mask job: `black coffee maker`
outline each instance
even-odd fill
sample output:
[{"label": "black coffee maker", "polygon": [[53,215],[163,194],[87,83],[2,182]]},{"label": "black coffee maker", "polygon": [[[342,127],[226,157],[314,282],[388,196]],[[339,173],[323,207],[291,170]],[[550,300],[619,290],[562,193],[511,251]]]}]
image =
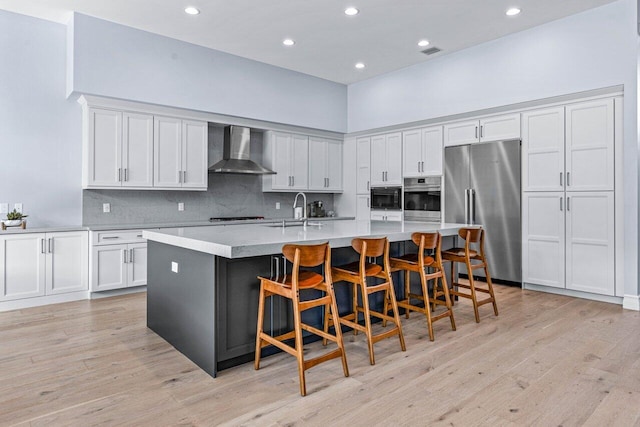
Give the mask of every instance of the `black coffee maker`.
[{"label": "black coffee maker", "polygon": [[308,216],[311,217],[325,217],[325,211],[323,207],[323,202],[321,201],[313,201],[312,203],[308,204]]}]

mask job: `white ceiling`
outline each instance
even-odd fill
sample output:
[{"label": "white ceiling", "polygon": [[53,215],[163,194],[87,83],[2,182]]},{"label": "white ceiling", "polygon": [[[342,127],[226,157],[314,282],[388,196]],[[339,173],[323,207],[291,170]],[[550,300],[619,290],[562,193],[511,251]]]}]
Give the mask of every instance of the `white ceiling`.
[{"label": "white ceiling", "polygon": [[[134,0],[0,0],[0,8],[63,23],[67,22],[72,10],[129,26],[341,83],[348,84],[415,64],[614,1],[608,0]],[[421,53],[417,43],[423,37],[443,51],[430,57]],[[514,6],[521,8],[523,13],[514,17],[505,16],[505,10]],[[184,14],[185,6],[194,6],[202,10],[198,16]],[[345,16],[344,9],[349,6],[357,7],[361,12],[355,16]],[[290,37],[297,42],[293,47],[284,47],[281,41]],[[359,71],[353,67],[359,60],[367,65]]]}]

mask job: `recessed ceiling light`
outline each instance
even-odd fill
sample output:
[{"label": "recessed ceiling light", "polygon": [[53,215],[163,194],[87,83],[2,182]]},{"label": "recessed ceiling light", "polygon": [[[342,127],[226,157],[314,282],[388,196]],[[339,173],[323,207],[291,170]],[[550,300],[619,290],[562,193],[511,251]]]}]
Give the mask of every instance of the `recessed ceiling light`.
[{"label": "recessed ceiling light", "polygon": [[423,39],[418,42],[418,46],[423,47],[427,46],[431,43],[427,40]]},{"label": "recessed ceiling light", "polygon": [[365,68],[365,64],[361,62],[355,64],[355,68],[360,69],[361,69]]},{"label": "recessed ceiling light", "polygon": [[284,39],[282,43],[286,46],[293,46],[295,43],[295,41],[291,39]]},{"label": "recessed ceiling light", "polygon": [[358,8],[350,7],[346,9],[345,9],[344,13],[349,16],[357,15],[359,12]]},{"label": "recessed ceiling light", "polygon": [[506,12],[505,12],[507,16],[513,16],[517,15],[522,11],[518,8],[514,8],[516,7],[508,9]]},{"label": "recessed ceiling light", "polygon": [[192,15],[198,15],[200,12],[200,10],[194,7],[190,7],[192,6],[188,7],[187,7],[184,9],[185,13]]}]

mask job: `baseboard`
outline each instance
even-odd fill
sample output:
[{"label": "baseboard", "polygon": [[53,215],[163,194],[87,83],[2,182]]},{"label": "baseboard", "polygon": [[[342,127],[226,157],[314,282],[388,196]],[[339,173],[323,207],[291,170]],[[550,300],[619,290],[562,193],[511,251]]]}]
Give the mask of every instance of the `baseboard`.
[{"label": "baseboard", "polygon": [[97,299],[110,297],[124,295],[134,293],[142,292],[146,292],[146,286],[146,285],[128,288],[124,288],[105,291],[91,292],[90,299]]},{"label": "baseboard", "polygon": [[623,308],[629,310],[640,311],[640,296],[638,295],[633,295],[625,294],[623,301]]},{"label": "baseboard", "polygon": [[77,292],[71,292],[62,294],[50,295],[20,299],[9,301],[0,302],[0,312],[35,307],[52,304],[62,303],[81,300],[85,300],[89,298],[89,291],[79,291]]},{"label": "baseboard", "polygon": [[619,305],[623,305],[623,298],[621,297],[612,296],[596,294],[585,292],[566,289],[526,283],[523,283],[523,289],[528,290],[544,292],[567,296],[574,297],[615,304]]}]

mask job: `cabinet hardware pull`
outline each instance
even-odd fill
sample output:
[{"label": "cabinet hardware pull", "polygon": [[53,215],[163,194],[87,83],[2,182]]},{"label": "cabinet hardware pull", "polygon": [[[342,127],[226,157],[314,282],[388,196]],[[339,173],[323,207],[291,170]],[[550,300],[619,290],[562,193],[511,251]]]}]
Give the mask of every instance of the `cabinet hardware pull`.
[{"label": "cabinet hardware pull", "polygon": [[44,254],[46,253],[45,248],[45,239],[41,239],[41,253]]},{"label": "cabinet hardware pull", "polygon": [[370,208],[370,199],[371,198],[367,197],[367,207]]},{"label": "cabinet hardware pull", "polygon": [[47,238],[47,251],[48,253],[52,253],[53,251],[53,238],[49,238],[48,240]]},{"label": "cabinet hardware pull", "polygon": [[367,191],[370,191],[370,181],[367,181]]},{"label": "cabinet hardware pull", "polygon": [[424,161],[421,162],[422,172],[424,173],[425,172],[424,167]]},{"label": "cabinet hardware pull", "polygon": [[120,168],[118,168],[118,182],[121,182],[122,181],[121,177],[121,173],[122,169]]},{"label": "cabinet hardware pull", "polygon": [[570,181],[570,172],[567,172],[567,175],[566,180],[567,186],[571,186]]},{"label": "cabinet hardware pull", "polygon": [[382,180],[384,183],[384,170],[382,173]]},{"label": "cabinet hardware pull", "polygon": [[101,238],[104,240],[117,239],[119,239],[119,236],[106,236]]},{"label": "cabinet hardware pull", "polygon": [[128,168],[124,168],[124,180],[125,182],[128,181]]},{"label": "cabinet hardware pull", "polygon": [[295,186],[295,176],[292,176],[292,186]]},{"label": "cabinet hardware pull", "polygon": [[123,263],[128,263],[127,260],[127,252],[128,252],[127,250],[123,250]]},{"label": "cabinet hardware pull", "polygon": [[421,172],[421,167],[420,163],[422,162],[418,161],[417,164],[418,162],[418,172]]},{"label": "cabinet hardware pull", "polygon": [[130,249],[129,258],[130,263],[133,263],[134,261],[134,250],[132,249]]},{"label": "cabinet hardware pull", "polygon": [[478,126],[476,126],[475,129],[475,137],[477,140],[478,136]]},{"label": "cabinet hardware pull", "polygon": [[480,127],[480,136],[481,138],[484,137],[484,133],[483,130],[484,126],[482,124]]},{"label": "cabinet hardware pull", "polygon": [[560,211],[563,211],[563,197],[560,197]]},{"label": "cabinet hardware pull", "polygon": [[563,173],[561,172],[559,173],[560,177],[560,185],[562,188],[563,184]]},{"label": "cabinet hardware pull", "polygon": [[570,198],[571,197],[567,196],[567,211],[570,211]]},{"label": "cabinet hardware pull", "polygon": [[137,236],[135,237],[142,238],[142,234],[137,234],[139,235],[135,235]]}]

